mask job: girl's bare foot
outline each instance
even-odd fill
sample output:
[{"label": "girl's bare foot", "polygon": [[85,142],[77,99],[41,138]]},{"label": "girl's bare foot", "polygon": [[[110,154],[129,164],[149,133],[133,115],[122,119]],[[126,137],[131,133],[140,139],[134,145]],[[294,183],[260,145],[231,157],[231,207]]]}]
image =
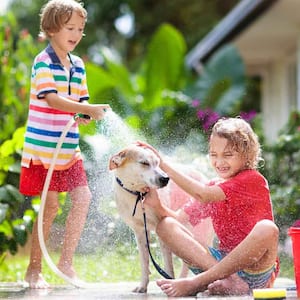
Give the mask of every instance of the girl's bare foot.
[{"label": "girl's bare foot", "polygon": [[46,289],[50,288],[50,286],[45,280],[43,276],[40,272],[40,270],[36,270],[28,269],[25,277],[25,281],[28,283],[30,288],[35,289]]},{"label": "girl's bare foot", "polygon": [[197,294],[199,292],[204,290],[204,287],[202,290],[201,288],[197,282],[191,278],[179,278],[181,279],[171,280],[158,280],[156,283],[167,296],[172,297],[193,296]]},{"label": "girl's bare foot", "polygon": [[248,293],[249,291],[249,287],[247,283],[236,275],[234,276],[236,277],[232,276],[221,280],[217,280],[212,283],[208,285],[207,292],[210,295],[244,295]]}]

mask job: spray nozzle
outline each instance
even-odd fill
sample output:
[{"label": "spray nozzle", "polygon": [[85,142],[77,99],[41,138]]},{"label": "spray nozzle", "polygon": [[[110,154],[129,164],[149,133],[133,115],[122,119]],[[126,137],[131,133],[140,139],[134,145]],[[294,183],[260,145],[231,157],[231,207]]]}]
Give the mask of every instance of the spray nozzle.
[{"label": "spray nozzle", "polygon": [[91,119],[91,117],[89,115],[80,113],[76,113],[78,114],[75,114],[74,119],[79,118],[87,119]]}]

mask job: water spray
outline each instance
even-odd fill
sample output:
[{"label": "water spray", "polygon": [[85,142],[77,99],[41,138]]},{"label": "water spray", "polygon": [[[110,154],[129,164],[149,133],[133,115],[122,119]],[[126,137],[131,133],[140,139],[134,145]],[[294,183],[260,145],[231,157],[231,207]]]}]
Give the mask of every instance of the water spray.
[{"label": "water spray", "polygon": [[[56,162],[59,153],[61,149],[63,143],[68,132],[75,122],[78,117],[87,119],[91,118],[87,115],[81,114],[77,114],[70,119],[62,132],[55,149],[53,155],[47,174],[43,188],[41,196],[41,200],[37,227],[38,231],[38,238],[42,254],[46,262],[51,270],[59,277],[63,279],[67,282],[78,288],[90,289],[95,288],[100,288],[104,285],[100,283],[89,283],[77,278],[72,278],[60,271],[49,255],[45,242],[43,230],[43,219],[46,200],[49,187]],[[139,139],[143,139],[135,133],[131,132],[130,131],[129,136],[125,141],[123,137],[128,135],[123,123],[119,125],[119,120],[117,115],[113,114],[109,114],[103,121],[102,126],[100,126],[104,128],[98,128],[107,135],[114,137],[115,143],[119,146],[124,143],[133,142]],[[165,272],[154,262],[149,248],[149,254],[155,267],[161,275],[167,278],[170,278],[169,275],[165,276]],[[147,233],[146,223],[145,221],[145,230]],[[111,125],[113,125],[113,129],[111,129]],[[149,247],[149,241],[147,246]],[[160,273],[159,268],[161,271]]]},{"label": "water spray", "polygon": [[45,205],[48,191],[50,183],[54,169],[57,158],[58,155],[65,138],[69,130],[73,125],[78,117],[83,118],[89,119],[90,117],[86,115],[81,114],[77,114],[69,120],[62,133],[59,139],[54,152],[50,166],[48,170],[43,189],[41,196],[41,200],[37,228],[38,226],[38,238],[41,250],[44,257],[50,269],[57,275],[74,286],[80,288],[95,288],[100,287],[100,283],[88,283],[82,280],[69,277],[58,269],[58,268],[54,263],[49,254],[45,244],[43,229],[43,218]]}]

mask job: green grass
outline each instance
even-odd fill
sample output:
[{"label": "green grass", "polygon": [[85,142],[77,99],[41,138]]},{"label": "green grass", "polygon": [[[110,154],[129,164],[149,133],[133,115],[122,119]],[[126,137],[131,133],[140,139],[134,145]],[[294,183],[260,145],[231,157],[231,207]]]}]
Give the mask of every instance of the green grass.
[{"label": "green grass", "polygon": [[[90,282],[114,282],[135,281],[139,281],[141,272],[137,250],[135,245],[129,246],[127,244],[127,248],[119,247],[116,249],[108,249],[98,254],[88,255],[76,255],[74,261],[75,268],[80,278],[85,281]],[[28,263],[28,256],[22,255],[8,256],[0,266],[0,282],[15,282],[22,281],[24,277]],[[280,255],[281,267],[280,277],[294,278],[294,274],[293,263],[291,259],[285,255]],[[46,280],[52,284],[64,284],[65,282],[52,272],[44,261],[43,268],[43,273]],[[160,276],[150,262],[151,280],[154,280],[160,278]],[[177,258],[175,261],[175,269],[177,274],[178,274],[181,264]],[[162,266],[161,259],[158,254],[155,254],[158,263]],[[54,262],[57,261],[57,255],[50,254]]]},{"label": "green grass", "polygon": [[[76,255],[74,259],[74,266],[79,278],[87,282],[113,282],[136,281],[140,281],[141,269],[138,254],[136,247],[133,245],[128,247],[125,254],[123,247],[119,247],[116,251],[109,249],[98,254],[84,255]],[[0,282],[13,282],[22,281],[25,275],[26,269],[29,261],[29,257],[24,255],[8,256],[0,266]],[[52,284],[63,284],[64,280],[60,279],[47,265],[48,264],[43,260],[43,275],[48,282]],[[155,280],[161,277],[154,268],[150,260],[151,280]],[[177,258],[175,261],[175,270],[180,269],[180,263]],[[56,262],[58,256],[50,253],[51,258]],[[160,256],[157,254],[157,261],[163,268]]]}]

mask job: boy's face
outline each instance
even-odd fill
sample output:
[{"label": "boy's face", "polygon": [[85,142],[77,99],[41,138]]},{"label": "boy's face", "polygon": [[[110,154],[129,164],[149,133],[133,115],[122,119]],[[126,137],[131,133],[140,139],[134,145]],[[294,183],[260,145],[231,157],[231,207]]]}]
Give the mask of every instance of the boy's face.
[{"label": "boy's face", "polygon": [[51,37],[51,43],[54,48],[59,51],[67,53],[73,51],[77,45],[78,45],[81,40],[84,33],[85,21],[85,20],[81,15],[76,12],[73,12],[71,17],[69,21],[63,26],[59,32],[54,33],[50,33]]},{"label": "boy's face", "polygon": [[213,167],[219,176],[223,179],[228,179],[234,176],[239,172],[245,168],[246,161],[244,157],[239,153],[233,149],[226,138],[223,138],[216,135],[212,135],[210,139],[210,144],[209,155],[211,163]]}]

